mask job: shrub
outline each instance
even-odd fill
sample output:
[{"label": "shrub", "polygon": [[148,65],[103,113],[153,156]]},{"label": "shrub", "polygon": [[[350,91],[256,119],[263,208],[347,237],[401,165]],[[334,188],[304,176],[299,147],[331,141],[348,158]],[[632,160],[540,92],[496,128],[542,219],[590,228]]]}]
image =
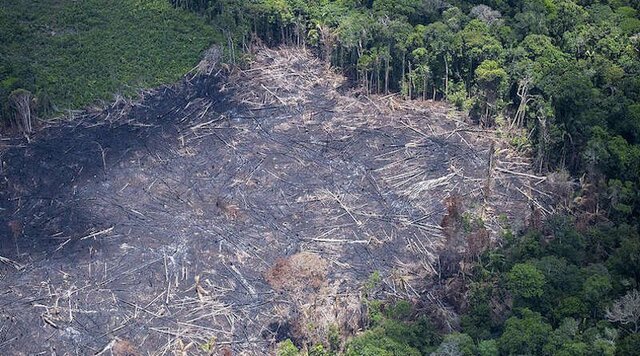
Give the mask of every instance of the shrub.
[{"label": "shrub", "polygon": [[277,350],[276,355],[279,356],[297,356],[299,355],[299,351],[298,349],[293,343],[290,339],[286,339],[286,340],[279,343],[277,347]]}]

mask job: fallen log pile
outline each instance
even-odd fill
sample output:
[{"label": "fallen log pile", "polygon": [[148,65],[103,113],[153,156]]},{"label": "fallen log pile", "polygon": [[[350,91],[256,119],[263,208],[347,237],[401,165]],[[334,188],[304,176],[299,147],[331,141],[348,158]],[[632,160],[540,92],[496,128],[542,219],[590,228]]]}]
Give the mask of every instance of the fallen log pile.
[{"label": "fallen log pile", "polygon": [[[404,101],[395,96],[358,96],[345,90],[343,78],[300,49],[259,50],[249,69],[217,70],[206,64],[179,84],[145,92],[137,102],[121,98],[104,107],[74,113],[74,117],[55,120],[30,136],[31,143],[3,140],[0,227],[0,316],[9,322],[0,331],[0,348],[25,352],[100,353],[128,342],[148,354],[233,350],[261,354],[282,338],[293,338],[301,343],[321,340],[335,324],[346,334],[359,329],[362,319],[360,301],[363,284],[375,270],[384,278],[374,293],[379,297],[419,299],[429,295],[425,279],[443,273],[439,254],[454,240],[443,222],[448,211],[447,199],[458,198],[465,212],[483,221],[487,239],[495,241],[506,220],[515,229],[533,214],[552,214],[554,197],[545,192],[545,178],[527,172],[529,162],[500,141],[495,132],[476,129],[443,103]],[[462,253],[469,247],[462,243],[454,247]]]}]

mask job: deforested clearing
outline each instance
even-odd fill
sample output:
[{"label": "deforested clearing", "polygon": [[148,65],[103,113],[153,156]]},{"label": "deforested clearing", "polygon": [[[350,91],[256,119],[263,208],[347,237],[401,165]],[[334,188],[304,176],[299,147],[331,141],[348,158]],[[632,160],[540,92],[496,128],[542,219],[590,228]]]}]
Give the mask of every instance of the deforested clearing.
[{"label": "deforested clearing", "polygon": [[[554,212],[558,182],[529,172],[529,160],[502,141],[499,131],[479,129],[444,103],[401,100],[397,95],[368,96],[344,89],[345,79],[308,52],[298,48],[258,49],[250,68],[236,69],[201,64],[207,70],[189,74],[180,83],[141,93],[139,101],[119,99],[103,107],[89,109],[50,121],[30,137],[30,143],[18,138],[2,140],[0,232],[9,238],[0,239],[0,282],[3,349],[30,354],[54,351],[61,354],[93,354],[125,348],[129,354],[163,354],[173,352],[265,354],[278,341],[321,342],[333,325],[346,335],[360,330],[366,317],[360,302],[363,293],[414,300],[427,310],[456,319],[441,300],[442,288],[429,283],[428,277],[446,277],[464,269],[466,256],[490,248],[507,221],[513,228]],[[375,289],[365,284],[376,270],[383,278]]]}]

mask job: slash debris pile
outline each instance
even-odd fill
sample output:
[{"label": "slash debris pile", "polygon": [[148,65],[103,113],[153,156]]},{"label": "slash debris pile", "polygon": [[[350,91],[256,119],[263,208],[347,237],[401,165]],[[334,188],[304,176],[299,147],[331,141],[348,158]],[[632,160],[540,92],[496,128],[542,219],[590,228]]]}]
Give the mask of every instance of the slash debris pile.
[{"label": "slash debris pile", "polygon": [[[57,120],[35,132],[28,143],[15,139],[2,140],[0,223],[0,350],[30,354],[53,352],[75,354],[105,353],[120,349],[149,354],[236,352],[261,354],[271,349],[274,342],[289,337],[300,343],[322,340],[331,326],[348,335],[362,326],[361,287],[375,270],[384,277],[377,291],[379,297],[425,298],[425,277],[445,273],[439,254],[456,242],[450,234],[451,199],[467,213],[484,220],[484,242],[496,236],[505,217],[516,227],[533,211],[548,214],[550,198],[544,191],[545,178],[528,173],[528,162],[494,141],[496,134],[470,126],[444,104],[403,101],[394,96],[359,97],[341,92],[344,79],[300,49],[259,50],[251,68],[224,74],[204,64],[205,71],[176,85],[147,92],[136,103],[120,99],[107,107],[74,113],[72,120]],[[448,308],[442,303],[433,303],[434,308]]]}]

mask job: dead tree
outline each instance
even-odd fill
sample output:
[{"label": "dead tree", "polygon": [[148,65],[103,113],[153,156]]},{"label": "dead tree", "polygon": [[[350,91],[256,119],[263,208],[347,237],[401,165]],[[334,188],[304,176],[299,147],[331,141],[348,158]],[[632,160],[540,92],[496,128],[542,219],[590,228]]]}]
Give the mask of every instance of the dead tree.
[{"label": "dead tree", "polygon": [[536,128],[538,137],[538,145],[537,143],[538,151],[536,157],[536,168],[539,173],[546,171],[549,159],[550,149],[549,147],[551,140],[549,129],[549,120],[554,115],[552,107],[540,96],[536,96],[534,102],[536,108],[535,115],[537,122]]},{"label": "dead tree", "polygon": [[9,96],[9,105],[13,113],[13,120],[12,124],[16,126],[22,133],[27,134],[32,133],[32,112],[33,96],[29,91],[22,89],[16,89]]},{"label": "dead tree", "polygon": [[222,60],[222,56],[223,56],[221,47],[217,45],[214,45],[205,52],[204,57],[194,69],[196,70],[196,75],[200,75],[209,76],[217,69]]},{"label": "dead tree", "polygon": [[511,128],[516,127],[523,127],[527,106],[531,99],[528,94],[529,94],[529,87],[531,83],[530,78],[526,78],[519,81],[518,85],[517,94],[520,99],[520,102],[518,108],[511,124]]},{"label": "dead tree", "polygon": [[488,207],[491,195],[493,183],[493,175],[496,163],[495,158],[495,141],[492,141],[490,146],[487,164],[487,177],[482,191],[483,195],[482,218],[484,218]]},{"label": "dead tree", "polygon": [[630,325],[630,331],[637,334],[640,330],[640,292],[637,290],[632,290],[615,302],[611,308],[606,311],[606,318],[611,322],[617,322],[623,325]]},{"label": "dead tree", "polygon": [[331,67],[331,61],[333,52],[333,48],[336,42],[337,38],[336,34],[329,26],[322,24],[318,24],[317,29],[320,35],[320,38],[324,46],[324,59],[326,62],[327,67]]}]

